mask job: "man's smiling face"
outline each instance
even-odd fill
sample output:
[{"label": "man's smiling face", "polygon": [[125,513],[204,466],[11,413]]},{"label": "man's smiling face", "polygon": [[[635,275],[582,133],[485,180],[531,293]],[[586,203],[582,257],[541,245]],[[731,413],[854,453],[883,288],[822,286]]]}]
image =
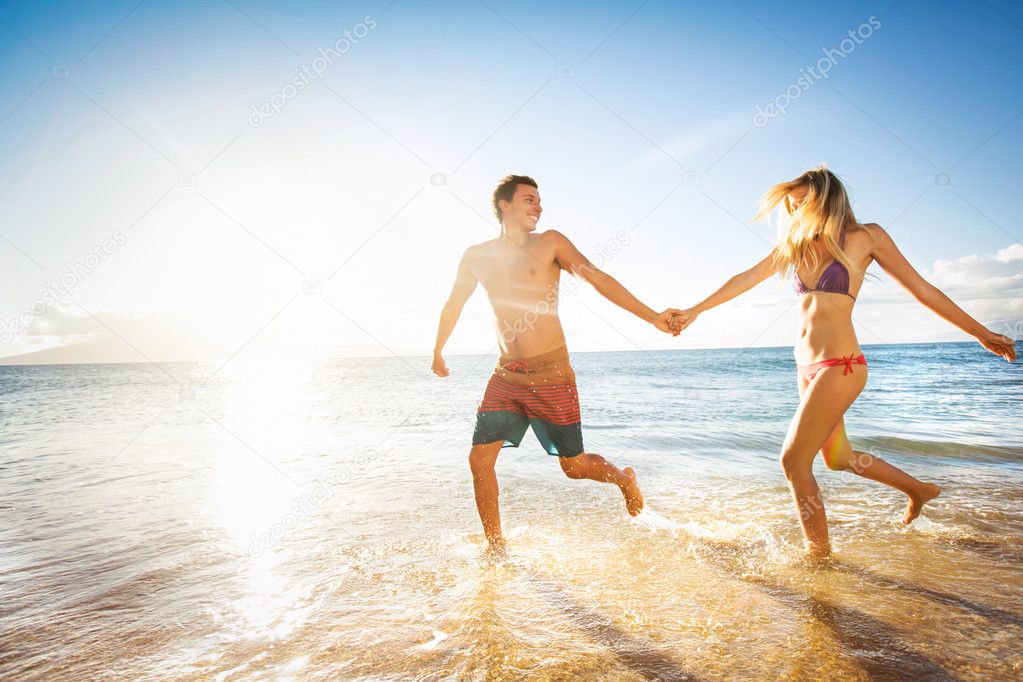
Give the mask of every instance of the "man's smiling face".
[{"label": "man's smiling face", "polygon": [[510,202],[501,202],[502,215],[505,223],[513,223],[525,227],[530,231],[535,230],[542,211],[538,189],[529,185],[520,183],[516,186],[516,190]]}]

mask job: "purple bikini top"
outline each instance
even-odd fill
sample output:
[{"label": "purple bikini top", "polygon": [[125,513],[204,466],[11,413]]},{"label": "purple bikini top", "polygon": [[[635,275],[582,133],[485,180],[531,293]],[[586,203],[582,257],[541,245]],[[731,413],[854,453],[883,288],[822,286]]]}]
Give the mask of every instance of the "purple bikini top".
[{"label": "purple bikini top", "polygon": [[[855,300],[853,296],[849,294],[850,278],[847,268],[840,261],[834,260],[824,269],[818,280],[816,287],[811,289],[804,284],[797,273],[793,271],[792,283],[794,291],[799,295],[815,292],[824,292],[848,295]],[[843,229],[840,235],[839,246],[843,248],[845,239],[845,230]]]}]

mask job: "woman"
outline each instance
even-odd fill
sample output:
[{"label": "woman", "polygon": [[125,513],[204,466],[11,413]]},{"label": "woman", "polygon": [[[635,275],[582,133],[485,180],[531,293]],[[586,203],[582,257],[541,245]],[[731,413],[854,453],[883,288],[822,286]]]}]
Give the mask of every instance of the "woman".
[{"label": "woman", "polygon": [[921,276],[902,255],[889,235],[878,224],[858,224],[841,181],[823,166],[808,171],[793,180],[775,185],[763,195],[757,219],[769,214],[781,202],[787,210],[789,225],[772,253],[750,269],[735,276],[705,300],[675,317],[674,328],[680,331],[694,322],[699,314],[732,299],[776,273],[786,276],[791,270],[793,287],[800,298],[801,328],[795,352],[801,401],[790,425],[781,455],[781,464],[798,509],[808,552],[819,556],[831,553],[825,512],[811,466],[820,451],[830,469],[850,471],[897,488],[909,497],[904,523],[908,524],[919,515],[924,504],[941,493],[938,486],[920,481],[880,459],[851,449],[844,427],[844,413],[862,391],[867,379],[867,361],[860,349],[850,316],[867,267],[874,261],[925,306],[975,338],[987,349],[1011,362],[1016,356],[1013,340],[985,328]]}]

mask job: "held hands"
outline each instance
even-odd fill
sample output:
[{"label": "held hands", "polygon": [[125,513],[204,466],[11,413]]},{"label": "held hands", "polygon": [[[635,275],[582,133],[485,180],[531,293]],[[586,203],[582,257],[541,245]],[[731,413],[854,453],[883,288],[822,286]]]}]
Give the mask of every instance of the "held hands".
[{"label": "held hands", "polygon": [[670,322],[672,334],[676,336],[694,322],[699,314],[699,311],[695,308],[675,311]]},{"label": "held hands", "polygon": [[[695,313],[688,317],[689,311],[683,311],[678,309],[670,308],[659,313],[653,322],[658,329],[673,336],[678,336],[682,330],[695,318]],[[442,356],[439,352],[434,352],[431,369],[437,377],[447,377],[450,373]],[[680,320],[687,320],[681,324]]]},{"label": "held hands", "polygon": [[674,322],[683,311],[674,308],[670,308],[659,313],[653,323],[662,332],[669,333],[673,336],[679,336],[681,329],[676,330]]},{"label": "held hands", "polygon": [[683,310],[673,308],[669,308],[659,314],[654,322],[655,326],[660,330],[670,334],[676,337],[694,321],[699,313],[695,308]]},{"label": "held hands", "polygon": [[1013,362],[1017,357],[1014,340],[1009,337],[994,332],[989,329],[985,329],[982,333],[977,336],[978,342],[984,347],[993,353],[1002,357],[1009,362]]},{"label": "held hands", "polygon": [[435,353],[433,359],[431,370],[439,377],[446,377],[449,375],[449,371],[443,358],[439,353]]}]

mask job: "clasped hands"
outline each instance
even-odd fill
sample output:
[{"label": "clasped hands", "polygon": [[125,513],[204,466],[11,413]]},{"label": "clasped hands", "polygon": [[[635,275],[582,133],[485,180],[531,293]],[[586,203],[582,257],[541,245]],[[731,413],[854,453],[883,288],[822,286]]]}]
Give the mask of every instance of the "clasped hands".
[{"label": "clasped hands", "polygon": [[660,330],[673,336],[677,336],[693,322],[697,317],[699,313],[695,308],[691,308],[683,310],[673,308],[669,308],[658,314],[654,324]]}]

